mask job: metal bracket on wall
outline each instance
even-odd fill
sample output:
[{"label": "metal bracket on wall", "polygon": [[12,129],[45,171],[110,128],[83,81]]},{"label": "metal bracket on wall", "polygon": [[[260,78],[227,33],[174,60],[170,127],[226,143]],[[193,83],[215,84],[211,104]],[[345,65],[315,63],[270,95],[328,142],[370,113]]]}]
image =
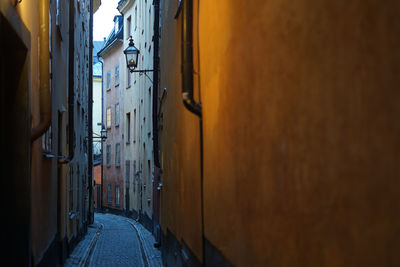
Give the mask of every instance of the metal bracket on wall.
[{"label": "metal bracket on wall", "polygon": [[177,0],[178,2],[176,14],[175,13],[174,19],[177,19],[182,9],[182,0]]}]

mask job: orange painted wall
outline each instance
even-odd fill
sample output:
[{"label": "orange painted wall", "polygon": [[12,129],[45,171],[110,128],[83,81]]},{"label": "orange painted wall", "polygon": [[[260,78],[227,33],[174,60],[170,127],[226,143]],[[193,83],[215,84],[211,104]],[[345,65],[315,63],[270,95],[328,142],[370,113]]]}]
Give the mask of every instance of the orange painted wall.
[{"label": "orange painted wall", "polygon": [[101,165],[95,165],[93,168],[94,178],[95,184],[101,184]]},{"label": "orange painted wall", "polygon": [[[166,3],[161,6],[162,18],[164,18],[160,49],[161,58],[160,63],[161,70],[160,75],[160,88],[167,88],[162,100],[160,110],[160,144],[162,172],[161,179],[163,185],[161,193],[161,213],[160,223],[164,236],[169,230],[179,241],[183,240],[188,247],[198,258],[202,258],[201,220],[200,167],[200,128],[199,119],[184,108],[181,95],[180,42],[181,16],[175,21],[176,2],[172,0],[173,4]],[[197,87],[195,94],[197,100],[199,95]]]},{"label": "orange painted wall", "polygon": [[[400,45],[400,2],[394,0],[340,1],[251,1],[194,1],[195,79],[200,72],[201,101],[203,108],[205,238],[234,266],[397,266],[400,261],[400,203],[398,199],[400,191],[400,128],[399,119]],[[169,229],[179,242],[185,242],[201,262],[202,256],[201,241],[199,119],[184,109],[181,101],[180,44],[180,18],[174,20],[176,1],[165,1],[162,7],[161,85],[167,92],[161,101],[160,136],[162,168],[161,224],[164,235]],[[195,99],[199,97],[196,80]],[[197,59],[198,52],[200,56],[200,70]]]},{"label": "orange painted wall", "polygon": [[204,126],[204,162],[205,236],[235,266],[397,266],[400,261],[399,251],[400,247],[400,156],[399,91],[400,73],[400,22],[398,18],[400,3],[394,0],[384,1],[277,1],[207,1],[200,1],[200,69]]}]

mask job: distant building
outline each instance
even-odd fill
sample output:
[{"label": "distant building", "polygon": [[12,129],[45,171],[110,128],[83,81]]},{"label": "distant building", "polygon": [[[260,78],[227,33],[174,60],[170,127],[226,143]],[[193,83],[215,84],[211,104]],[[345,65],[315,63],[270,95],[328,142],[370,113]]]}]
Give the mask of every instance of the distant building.
[{"label": "distant building", "polygon": [[[126,196],[127,210],[147,228],[153,230],[153,188],[154,174],[152,114],[153,78],[153,72],[141,73],[130,73],[126,66],[126,62],[124,58],[124,64],[121,73],[125,78],[124,90],[122,91],[124,106],[123,122],[125,123],[125,141],[123,144],[125,152],[125,163],[126,169],[125,176],[128,194]],[[152,1],[142,0],[120,0],[118,6],[118,10],[124,15],[124,30],[123,45],[124,49],[128,46],[130,37],[132,37],[135,45],[140,51],[137,70],[149,70],[153,69],[153,33],[154,11]]]},{"label": "distant building", "polygon": [[101,209],[101,190],[102,178],[101,180],[102,172],[102,159],[101,155],[94,155],[93,166],[93,174],[95,187],[94,188],[94,206],[95,210],[100,211]]},{"label": "distant building", "polygon": [[[93,44],[93,135],[98,137],[102,133],[100,133],[102,126],[102,104],[102,63],[99,59],[97,54],[101,49],[104,45],[104,41],[94,41]],[[93,141],[93,155],[97,155],[101,154],[101,144],[100,140],[95,138]]]},{"label": "distant building", "polygon": [[123,49],[123,17],[119,15],[114,17],[114,27],[108,38],[98,54],[103,60],[103,95],[104,99],[103,104],[103,122],[107,131],[107,138],[103,145],[103,206],[107,209],[111,211],[121,212],[124,208],[124,201],[125,180],[123,175],[124,171],[124,126],[122,122],[123,106],[123,100],[122,96],[124,88],[124,77],[121,73],[125,68]]}]

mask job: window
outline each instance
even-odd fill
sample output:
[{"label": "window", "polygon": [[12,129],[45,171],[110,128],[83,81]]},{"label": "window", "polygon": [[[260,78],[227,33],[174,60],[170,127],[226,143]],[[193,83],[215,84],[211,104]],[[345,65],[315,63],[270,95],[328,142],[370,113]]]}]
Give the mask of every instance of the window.
[{"label": "window", "polygon": [[107,72],[106,83],[106,89],[109,90],[111,89],[111,72],[109,71]]},{"label": "window", "polygon": [[148,176],[149,180],[147,181],[153,180],[151,170],[151,163],[149,159],[148,161]]},{"label": "window", "polygon": [[135,24],[135,28],[134,28],[136,32],[137,26],[137,19],[138,15],[137,12],[138,14],[137,10],[137,6],[135,6],[135,22],[134,22]]},{"label": "window", "polygon": [[130,126],[131,128],[130,121],[130,113],[127,113],[126,116],[126,125],[127,129],[126,136],[126,143],[129,144],[130,142],[130,134],[131,136],[130,131],[131,131]]},{"label": "window", "polygon": [[114,31],[115,29],[115,34],[117,34],[119,29],[119,21],[117,18],[115,21],[115,26]]},{"label": "window", "polygon": [[73,211],[73,181],[74,175],[73,166],[74,165],[70,164],[69,182],[69,210],[70,212]]},{"label": "window", "polygon": [[126,160],[126,165],[125,163],[126,167],[125,169],[126,171],[126,177],[125,186],[127,190],[129,189],[130,185],[130,160]]},{"label": "window", "polygon": [[106,148],[106,163],[107,167],[111,166],[111,146],[109,143]]},{"label": "window", "polygon": [[131,74],[128,68],[127,73],[127,87],[128,89],[131,85]]},{"label": "window", "polygon": [[115,205],[118,206],[120,205],[120,185],[115,185]]},{"label": "window", "polygon": [[107,200],[108,204],[112,204],[112,186],[113,185],[109,184],[107,186]]},{"label": "window", "polygon": [[108,107],[106,111],[106,126],[107,128],[111,128],[111,107]]},{"label": "window", "polygon": [[116,144],[115,159],[115,164],[118,168],[120,165],[120,143],[118,143]]},{"label": "window", "polygon": [[131,22],[132,24],[131,20],[131,16],[130,15],[127,19],[127,39],[131,38],[129,37],[132,36],[131,27]]},{"label": "window", "polygon": [[133,163],[133,178],[132,185],[134,192],[135,190],[135,184],[137,180],[136,164],[136,160],[134,160]]},{"label": "window", "polygon": [[118,102],[116,105],[115,103],[115,126],[119,126],[120,120],[120,107]]},{"label": "window", "polygon": [[[148,115],[150,119],[152,112],[152,106],[151,91],[151,87],[149,87],[148,92]],[[149,121],[150,123],[150,120]]]},{"label": "window", "polygon": [[42,151],[46,153],[51,153],[52,151],[52,130],[51,125],[48,130],[42,136]]},{"label": "window", "polygon": [[152,26],[151,20],[152,16],[151,18],[151,5],[150,5],[148,17],[148,37],[149,49],[149,53],[151,49],[151,24]]},{"label": "window", "polygon": [[115,68],[115,86],[118,86],[119,84],[119,66],[118,64]]},{"label": "window", "polygon": [[134,109],[134,113],[133,124],[133,141],[135,144],[136,140],[136,109]]}]

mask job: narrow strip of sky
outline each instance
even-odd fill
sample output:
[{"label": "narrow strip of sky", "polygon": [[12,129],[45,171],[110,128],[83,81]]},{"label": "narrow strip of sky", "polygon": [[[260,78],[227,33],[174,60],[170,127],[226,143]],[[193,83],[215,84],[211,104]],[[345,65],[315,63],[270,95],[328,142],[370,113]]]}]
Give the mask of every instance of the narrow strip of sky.
[{"label": "narrow strip of sky", "polygon": [[119,11],[116,9],[118,4],[118,0],[102,0],[101,5],[94,15],[93,20],[93,39],[96,41],[103,41],[104,37],[107,38],[114,26],[113,19],[115,15],[120,15]]}]

